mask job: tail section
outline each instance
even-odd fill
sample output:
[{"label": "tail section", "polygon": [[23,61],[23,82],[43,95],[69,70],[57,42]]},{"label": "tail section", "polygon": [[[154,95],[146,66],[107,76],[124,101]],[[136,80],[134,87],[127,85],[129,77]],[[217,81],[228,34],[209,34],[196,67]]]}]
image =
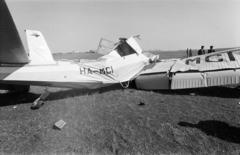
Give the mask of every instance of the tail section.
[{"label": "tail section", "polygon": [[28,57],[24,49],[23,45],[19,36],[18,32],[11,15],[7,6],[5,0],[0,0],[0,64],[25,64],[29,62],[28,59]]},{"label": "tail section", "polygon": [[30,65],[43,65],[56,64],[55,60],[54,60],[50,50],[46,42],[44,37],[40,31],[30,30],[26,30],[27,41],[29,50],[29,53]]}]

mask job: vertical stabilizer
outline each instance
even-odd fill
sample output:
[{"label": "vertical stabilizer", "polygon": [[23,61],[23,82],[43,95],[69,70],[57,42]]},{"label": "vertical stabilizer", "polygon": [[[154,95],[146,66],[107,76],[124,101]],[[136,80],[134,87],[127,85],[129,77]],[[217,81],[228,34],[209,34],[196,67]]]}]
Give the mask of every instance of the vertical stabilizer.
[{"label": "vertical stabilizer", "polygon": [[43,65],[56,64],[55,60],[54,60],[51,52],[44,37],[40,31],[30,30],[26,30],[27,41],[29,50],[29,53],[30,65]]},{"label": "vertical stabilizer", "polygon": [[28,57],[24,49],[23,45],[19,36],[18,32],[11,15],[6,4],[5,0],[0,0],[0,64],[24,64],[28,63]]}]

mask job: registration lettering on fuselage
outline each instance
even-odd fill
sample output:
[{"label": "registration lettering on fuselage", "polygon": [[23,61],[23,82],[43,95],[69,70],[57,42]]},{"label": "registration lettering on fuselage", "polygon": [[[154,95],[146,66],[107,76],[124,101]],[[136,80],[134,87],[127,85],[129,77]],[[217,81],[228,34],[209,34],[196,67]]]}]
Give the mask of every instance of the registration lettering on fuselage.
[{"label": "registration lettering on fuselage", "polygon": [[200,64],[202,62],[207,63],[211,62],[209,63],[214,62],[223,62],[224,60],[223,54],[224,56],[225,54],[227,58],[228,56],[229,61],[236,61],[237,58],[233,55],[235,54],[238,55],[236,54],[240,54],[239,50],[231,50],[233,51],[228,51],[224,53],[219,53],[208,55],[204,57],[200,57],[199,55],[199,57],[189,58],[185,60],[185,64],[187,65],[192,64]]},{"label": "registration lettering on fuselage", "polygon": [[114,70],[113,72],[113,68],[111,65],[110,67],[98,68],[100,69],[96,68],[84,67],[80,67],[79,71],[80,69],[80,74],[85,74],[83,75],[92,74],[103,74],[108,75],[109,74],[113,74]]}]

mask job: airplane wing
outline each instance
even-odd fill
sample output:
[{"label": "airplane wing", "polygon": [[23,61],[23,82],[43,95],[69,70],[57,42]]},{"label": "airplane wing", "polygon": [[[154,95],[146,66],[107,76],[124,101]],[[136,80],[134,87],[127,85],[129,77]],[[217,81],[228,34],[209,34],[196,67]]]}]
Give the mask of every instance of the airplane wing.
[{"label": "airplane wing", "polygon": [[156,63],[156,65],[150,69],[146,70],[147,71],[142,72],[140,76],[136,78],[136,84],[138,88],[143,89],[183,89],[196,88],[216,86],[229,85],[234,85],[239,84],[240,80],[240,48],[234,48],[236,49],[231,49],[213,53],[197,56],[181,59],[172,60],[161,62]]}]

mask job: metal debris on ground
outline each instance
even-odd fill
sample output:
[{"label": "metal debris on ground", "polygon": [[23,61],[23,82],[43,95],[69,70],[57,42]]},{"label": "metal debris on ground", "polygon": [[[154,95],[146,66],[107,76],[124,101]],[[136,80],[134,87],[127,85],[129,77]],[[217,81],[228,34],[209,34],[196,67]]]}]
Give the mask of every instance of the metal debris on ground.
[{"label": "metal debris on ground", "polygon": [[18,106],[13,106],[13,109],[16,109],[17,107]]},{"label": "metal debris on ground", "polygon": [[60,129],[61,129],[65,126],[66,122],[62,120],[58,120],[60,121],[57,121],[54,125],[55,128]]}]

